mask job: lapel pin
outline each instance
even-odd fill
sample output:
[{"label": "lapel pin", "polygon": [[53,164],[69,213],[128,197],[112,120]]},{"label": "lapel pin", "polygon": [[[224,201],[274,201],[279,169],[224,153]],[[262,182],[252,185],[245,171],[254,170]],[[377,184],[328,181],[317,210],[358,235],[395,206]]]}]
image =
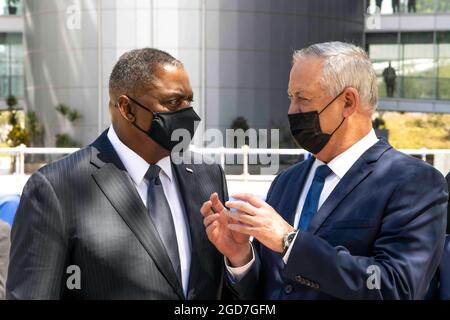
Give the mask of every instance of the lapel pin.
[{"label": "lapel pin", "polygon": [[186,168],[186,172],[187,171],[191,173],[193,173],[193,170],[189,168]]}]

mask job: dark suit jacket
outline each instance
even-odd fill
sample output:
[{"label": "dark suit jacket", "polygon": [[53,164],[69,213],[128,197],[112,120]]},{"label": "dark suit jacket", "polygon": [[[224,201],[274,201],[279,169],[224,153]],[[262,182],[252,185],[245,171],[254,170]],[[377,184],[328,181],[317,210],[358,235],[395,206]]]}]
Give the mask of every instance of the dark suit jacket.
[{"label": "dark suit jacket", "polygon": [[[199,209],[204,201],[208,200],[212,192],[217,192],[222,201],[228,198],[223,170],[217,165],[194,164],[190,165],[173,165],[177,178],[189,225],[192,253],[188,294],[186,298],[167,254],[146,209],[121,161],[109,141],[105,131],[93,144],[59,161],[52,163],[33,174],[25,186],[12,230],[12,243],[7,290],[7,299],[58,299],[62,298],[109,299],[220,299],[223,279],[223,258],[208,240]],[[81,289],[69,290],[65,283],[74,272],[67,273],[67,268],[72,265],[79,266],[81,273]]]},{"label": "dark suit jacket", "polygon": [[[449,201],[447,209],[447,222],[446,233],[450,235],[450,199],[449,197]],[[450,174],[449,172],[446,176],[447,186],[448,184],[449,190],[450,188]]]},{"label": "dark suit jacket", "polygon": [[[419,299],[423,298],[440,261],[444,245],[448,192],[444,177],[427,163],[396,151],[385,140],[381,140],[362,155],[342,179],[313,218],[307,232],[299,232],[286,266],[282,260],[282,256],[255,242],[257,261],[246,276],[232,287],[240,298],[255,298],[260,291],[267,299]],[[268,193],[267,200],[288,222],[293,223],[298,200],[313,160],[311,159],[293,166],[276,177]],[[369,268],[376,265],[381,273],[379,289],[369,289],[366,283],[376,284],[373,277],[374,271]]]}]

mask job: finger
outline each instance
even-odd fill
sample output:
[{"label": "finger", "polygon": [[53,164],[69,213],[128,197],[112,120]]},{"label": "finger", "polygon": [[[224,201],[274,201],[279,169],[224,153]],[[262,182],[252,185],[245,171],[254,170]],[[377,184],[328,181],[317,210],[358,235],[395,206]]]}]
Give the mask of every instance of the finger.
[{"label": "finger", "polygon": [[254,236],[255,228],[253,227],[243,225],[239,224],[228,224],[228,227],[230,230],[245,234],[250,236]]},{"label": "finger", "polygon": [[212,202],[210,201],[205,201],[200,209],[200,211],[204,217],[206,217],[211,214],[213,214],[212,207]]},{"label": "finger", "polygon": [[219,234],[218,225],[220,225],[216,222],[212,222],[206,229],[206,232],[209,240],[213,242],[218,236]]},{"label": "finger", "polygon": [[259,208],[264,206],[268,204],[259,198],[249,193],[239,193],[232,196],[232,197],[238,200],[246,201],[247,202],[254,206],[254,207]]},{"label": "finger", "polygon": [[226,204],[227,207],[231,208],[236,209],[239,211],[245,212],[246,213],[250,215],[256,215],[258,214],[258,210],[252,205],[248,203],[239,201],[227,201]]},{"label": "finger", "polygon": [[205,227],[207,227],[212,223],[215,221],[216,221],[220,218],[220,214],[212,214],[208,216],[203,220],[203,222]]},{"label": "finger", "polygon": [[227,212],[226,215],[231,219],[236,222],[247,225],[248,226],[257,227],[255,226],[260,226],[260,224],[257,218],[241,212],[234,212],[236,213]]},{"label": "finger", "polygon": [[213,210],[216,212],[219,212],[223,210],[224,208],[224,206],[220,200],[217,193],[213,193],[210,198],[210,200],[212,203]]},{"label": "finger", "polygon": [[227,223],[228,223],[230,219],[236,223],[240,223],[239,222],[237,219],[236,215],[229,211],[225,209],[220,212],[221,217],[227,221]]}]

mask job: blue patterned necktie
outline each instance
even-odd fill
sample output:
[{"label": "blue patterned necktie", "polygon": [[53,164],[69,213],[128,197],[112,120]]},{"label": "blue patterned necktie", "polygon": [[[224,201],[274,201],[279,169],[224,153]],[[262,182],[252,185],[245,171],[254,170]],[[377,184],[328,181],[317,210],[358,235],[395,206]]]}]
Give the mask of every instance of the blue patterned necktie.
[{"label": "blue patterned necktie", "polygon": [[181,284],[181,270],[177,239],[172,214],[167,200],[164,193],[163,187],[160,180],[159,175],[161,168],[156,165],[151,165],[145,176],[148,182],[147,203],[147,207],[151,218],[165,247],[167,253],[170,259],[175,272]]},{"label": "blue patterned necktie", "polygon": [[302,211],[300,218],[298,229],[306,231],[314,215],[317,211],[320,197],[324,186],[326,177],[331,174],[332,170],[326,165],[322,165],[317,168],[314,177],[306,198]]}]

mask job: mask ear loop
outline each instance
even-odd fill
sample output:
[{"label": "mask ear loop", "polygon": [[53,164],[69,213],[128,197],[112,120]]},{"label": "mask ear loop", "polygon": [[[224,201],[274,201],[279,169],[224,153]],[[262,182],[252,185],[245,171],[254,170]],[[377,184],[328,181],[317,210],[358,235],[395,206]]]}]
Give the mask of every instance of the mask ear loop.
[{"label": "mask ear loop", "polygon": [[[339,97],[342,95],[346,88],[345,88],[328,104],[318,113],[319,115]],[[344,116],[343,119],[339,125],[330,135],[330,137],[341,127],[344,122],[346,118]]]},{"label": "mask ear loop", "polygon": [[155,116],[155,112],[154,112],[150,109],[140,103],[134,99],[130,97],[127,94],[126,97],[127,97],[133,102],[137,105],[142,108],[148,112],[152,113],[153,116]]},{"label": "mask ear loop", "polygon": [[319,113],[319,115],[323,112],[338,98],[342,95],[346,88],[344,88],[341,92],[326,105]]},{"label": "mask ear loop", "polygon": [[331,136],[341,127],[344,122],[346,118],[344,117],[340,124],[330,135]]}]

